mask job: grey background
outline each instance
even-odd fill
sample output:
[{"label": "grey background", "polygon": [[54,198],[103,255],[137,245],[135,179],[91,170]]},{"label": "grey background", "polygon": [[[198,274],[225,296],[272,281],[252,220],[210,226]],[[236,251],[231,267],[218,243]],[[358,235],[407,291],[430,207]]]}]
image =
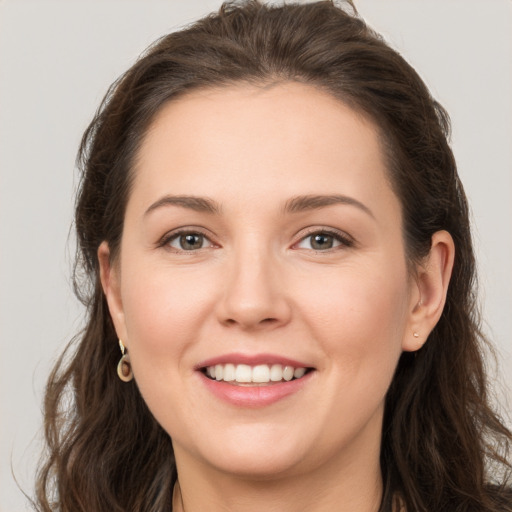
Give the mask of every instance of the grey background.
[{"label": "grey background", "polygon": [[[33,474],[41,444],[41,406],[45,379],[56,356],[80,327],[81,310],[71,292],[70,275],[74,248],[72,236],[68,241],[76,179],[74,160],[79,140],[109,84],[132,63],[138,54],[155,38],[220,6],[218,0],[158,1],[54,1],[0,0],[0,512],[17,512],[29,509],[11,474],[11,464],[20,485],[31,494]],[[512,8],[511,0],[355,0],[360,12],[414,65],[453,118],[453,146],[472,207],[481,278],[481,296],[485,309],[486,329],[499,347],[502,380],[496,386],[505,415],[509,409],[505,404],[512,396],[512,349],[510,344],[512,291]]]}]

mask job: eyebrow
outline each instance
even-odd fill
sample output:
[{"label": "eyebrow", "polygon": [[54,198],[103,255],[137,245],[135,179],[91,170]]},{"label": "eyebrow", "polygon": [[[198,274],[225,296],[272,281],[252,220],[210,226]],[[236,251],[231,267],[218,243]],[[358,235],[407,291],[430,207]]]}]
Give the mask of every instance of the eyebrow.
[{"label": "eyebrow", "polygon": [[[283,209],[283,213],[295,213],[322,208],[337,204],[355,206],[373,218],[375,217],[370,209],[365,205],[356,199],[349,196],[336,194],[332,195],[304,195],[296,196],[286,201]],[[145,212],[144,216],[161,207],[168,206],[177,206],[193,210],[199,212],[213,214],[220,214],[222,209],[220,205],[211,198],[185,195],[167,195],[152,203]]]},{"label": "eyebrow", "polygon": [[166,195],[155,202],[145,211],[144,216],[157,209],[164,206],[174,205],[193,210],[198,212],[214,214],[219,214],[221,211],[221,206],[211,199],[205,197],[189,196],[188,195],[178,196]]},{"label": "eyebrow", "polygon": [[356,199],[349,196],[336,194],[332,195],[303,195],[294,197],[290,199],[285,203],[284,210],[285,213],[294,213],[327,207],[332,205],[339,204],[354,206],[358,208],[370,216],[375,219],[375,217],[371,210],[365,205]]}]

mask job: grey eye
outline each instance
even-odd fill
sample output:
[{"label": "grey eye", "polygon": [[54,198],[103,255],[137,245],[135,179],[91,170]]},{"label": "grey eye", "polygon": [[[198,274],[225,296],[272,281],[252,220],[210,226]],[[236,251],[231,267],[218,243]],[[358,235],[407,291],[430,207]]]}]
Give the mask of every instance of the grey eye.
[{"label": "grey eye", "polygon": [[333,247],[334,243],[334,236],[320,233],[310,236],[311,242],[311,247],[316,250],[329,249]]},{"label": "grey eye", "polygon": [[174,248],[186,251],[191,251],[200,249],[205,246],[206,237],[199,233],[184,233],[177,235],[169,241],[169,245]]},{"label": "grey eye", "polygon": [[342,237],[326,232],[318,232],[309,235],[303,238],[296,247],[303,249],[311,249],[317,251],[327,250],[338,246],[343,245],[344,241],[340,239]]}]

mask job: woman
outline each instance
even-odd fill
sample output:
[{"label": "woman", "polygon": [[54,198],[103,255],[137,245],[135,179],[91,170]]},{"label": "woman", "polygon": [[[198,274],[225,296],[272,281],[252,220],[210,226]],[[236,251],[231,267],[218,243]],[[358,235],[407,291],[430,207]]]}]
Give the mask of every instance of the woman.
[{"label": "woman", "polygon": [[447,141],[449,120],[412,68],[357,17],[327,2],[271,7],[251,2],[223,7],[219,13],[158,41],[112,88],[84,136],[80,151],[83,176],[75,213],[79,247],[76,287],[88,309],[88,323],[74,352],[59,363],[49,382],[45,407],[49,456],[41,471],[38,497],[40,510],[177,511],[222,510],[395,511],[512,510],[507,488],[510,463],[506,458],[512,435],[488,405],[474,290],[474,262],[465,197]]}]

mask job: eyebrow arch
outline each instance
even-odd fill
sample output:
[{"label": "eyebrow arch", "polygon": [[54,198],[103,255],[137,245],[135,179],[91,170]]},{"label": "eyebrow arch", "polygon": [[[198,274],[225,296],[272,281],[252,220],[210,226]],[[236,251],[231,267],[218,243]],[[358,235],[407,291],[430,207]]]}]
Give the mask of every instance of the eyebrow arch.
[{"label": "eyebrow arch", "polygon": [[208,198],[202,197],[183,195],[166,195],[149,206],[149,208],[145,211],[144,216],[148,215],[151,212],[161,207],[171,205],[178,206],[200,212],[215,214],[219,214],[222,208],[214,201]]},{"label": "eyebrow arch", "polygon": [[285,203],[284,210],[285,213],[293,213],[322,208],[337,204],[341,204],[355,206],[370,216],[375,219],[375,217],[371,210],[365,205],[359,201],[349,196],[334,194],[336,195],[303,195],[294,197],[290,199]]}]

